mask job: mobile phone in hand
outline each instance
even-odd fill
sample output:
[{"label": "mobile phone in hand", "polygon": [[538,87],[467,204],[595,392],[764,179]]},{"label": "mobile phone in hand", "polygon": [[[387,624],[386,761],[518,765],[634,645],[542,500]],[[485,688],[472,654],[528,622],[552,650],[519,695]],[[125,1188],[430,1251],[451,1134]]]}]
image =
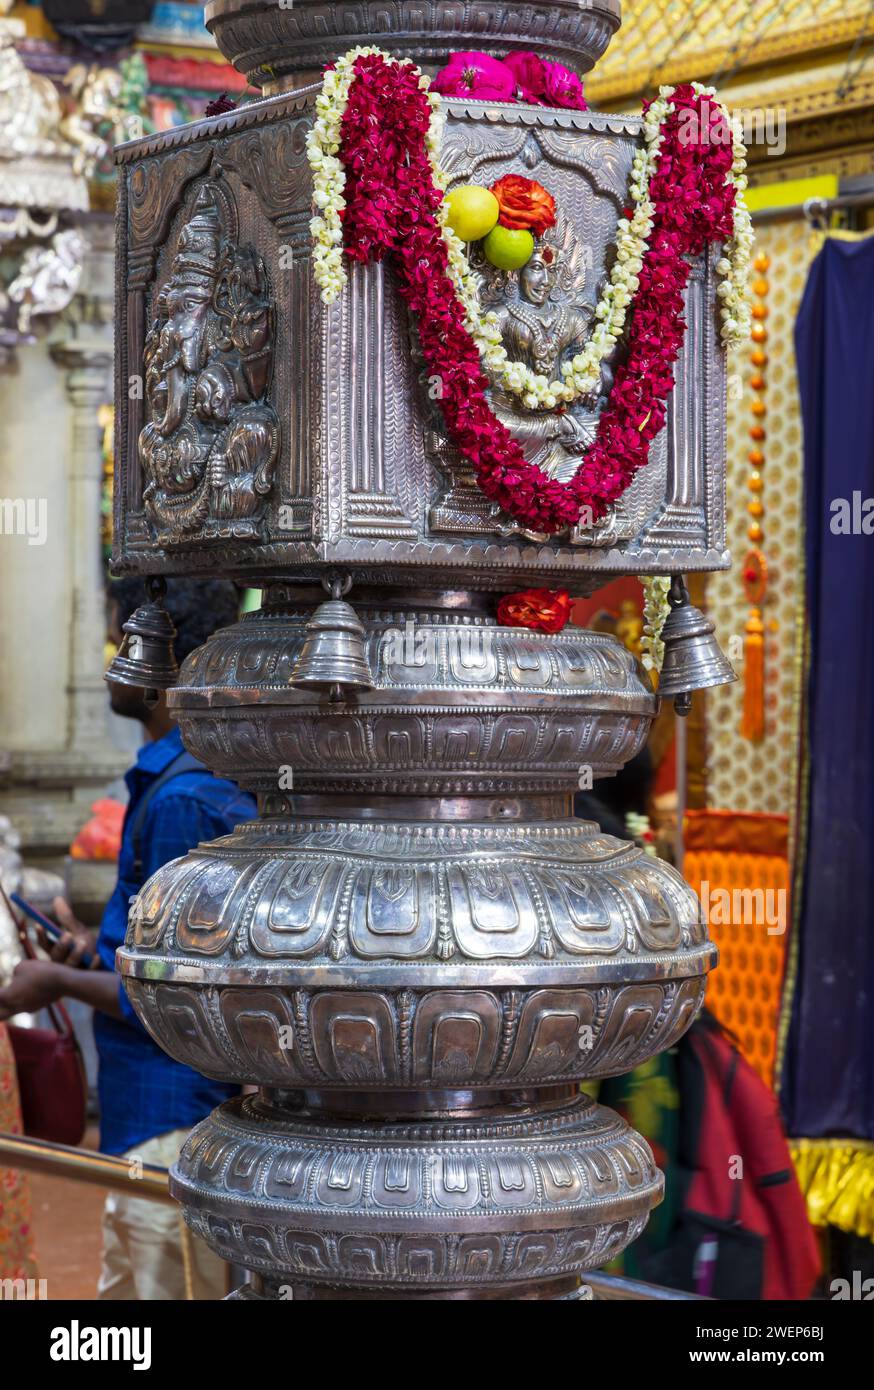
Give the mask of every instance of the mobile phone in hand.
[{"label": "mobile phone in hand", "polygon": [[[13,892],[9,894],[9,899],[29,918],[42,927],[48,937],[54,941],[60,940],[65,933],[63,929],[44,915],[30,903],[18,894]],[[79,965],[84,968],[90,968],[93,958],[88,952],[80,958]]]}]

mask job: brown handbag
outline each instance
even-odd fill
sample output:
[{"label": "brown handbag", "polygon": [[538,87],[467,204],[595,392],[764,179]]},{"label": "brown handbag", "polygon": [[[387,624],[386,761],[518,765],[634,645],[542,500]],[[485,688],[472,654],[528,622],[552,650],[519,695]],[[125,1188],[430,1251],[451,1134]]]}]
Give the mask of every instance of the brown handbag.
[{"label": "brown handbag", "polygon": [[[14,1053],[24,1132],[33,1138],[75,1146],[81,1142],[86,1126],[87,1083],[84,1064],[68,1013],[62,1003],[47,1006],[52,1028],[26,1028],[7,1025],[11,1046]],[[17,928],[24,953],[31,959],[37,958],[26,931],[3,892],[4,899]]]}]

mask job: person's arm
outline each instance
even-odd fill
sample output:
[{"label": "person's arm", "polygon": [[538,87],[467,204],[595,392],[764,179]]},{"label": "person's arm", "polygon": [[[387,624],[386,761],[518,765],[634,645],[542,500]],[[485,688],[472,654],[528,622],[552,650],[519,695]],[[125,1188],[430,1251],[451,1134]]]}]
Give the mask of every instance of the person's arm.
[{"label": "person's arm", "polygon": [[77,999],[115,1018],[123,1017],[118,991],[118,977],[115,973],[102,970],[85,970],[50,961],[24,960],[19,963],[8,986],[0,990],[0,1023],[20,1013],[33,1013],[66,997]]},{"label": "person's arm", "polygon": [[[66,996],[78,999],[117,1019],[142,1027],[123,989],[120,977],[114,969],[115,944],[98,937],[95,967],[87,970],[65,963],[80,959],[82,946],[90,944],[88,930],[68,911],[55,910],[68,934],[53,950],[53,961],[20,961],[9,985],[0,991],[0,1022],[18,1013],[34,1012]],[[143,859],[146,878],[169,861],[184,855],[201,841],[208,841],[227,833],[228,823],[221,813],[190,794],[182,792],[160,797],[148,811],[143,828]]]},{"label": "person's arm", "polygon": [[90,955],[89,969],[102,969],[102,962],[97,951],[98,931],[89,928],[79,921],[64,898],[58,896],[52,902],[52,913],[57,925],[63,929],[63,935],[56,940],[51,939],[40,926],[36,929],[39,943],[52,961],[74,967],[83,967],[83,956]]},{"label": "person's arm", "polygon": [[[19,963],[8,986],[0,991],[0,1022],[21,1013],[33,1013],[66,997],[78,999],[115,1018],[123,1017],[119,1002],[116,976],[102,968],[102,962],[96,950],[96,934],[79,922],[66,902],[59,897],[53,901],[53,912],[58,924],[65,929],[63,936],[55,942],[38,929],[40,943],[50,956],[49,960],[25,959]],[[81,967],[81,958],[87,951],[92,957],[91,967]]]}]

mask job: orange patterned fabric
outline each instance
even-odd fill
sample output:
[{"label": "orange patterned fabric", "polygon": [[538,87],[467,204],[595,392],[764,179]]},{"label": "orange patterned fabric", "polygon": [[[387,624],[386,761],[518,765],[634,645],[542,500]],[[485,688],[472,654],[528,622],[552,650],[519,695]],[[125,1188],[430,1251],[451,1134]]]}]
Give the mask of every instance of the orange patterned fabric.
[{"label": "orange patterned fabric", "polygon": [[785,927],[788,922],[789,868],[786,852],[786,817],[701,811],[688,813],[684,876],[705,904],[711,933],[720,951],[719,965],[709,978],[706,1002],[723,1025],[733,1033],[744,1055],[768,1086],[773,1087],[779,1009],[786,951]]},{"label": "orange patterned fabric", "polygon": [[788,818],[781,815],[708,809],[701,811],[687,811],[684,820],[684,842],[687,853],[694,850],[710,851],[717,850],[750,854],[760,854],[786,858],[788,854]]},{"label": "orange patterned fabric", "polygon": [[[18,1171],[0,1168],[0,1279],[23,1279],[36,1277],[32,1230],[30,1222],[30,1207],[29,1188],[26,1176]],[[7,1028],[0,1022],[0,1131],[16,1134],[22,1134],[19,1102],[14,1060]]]}]

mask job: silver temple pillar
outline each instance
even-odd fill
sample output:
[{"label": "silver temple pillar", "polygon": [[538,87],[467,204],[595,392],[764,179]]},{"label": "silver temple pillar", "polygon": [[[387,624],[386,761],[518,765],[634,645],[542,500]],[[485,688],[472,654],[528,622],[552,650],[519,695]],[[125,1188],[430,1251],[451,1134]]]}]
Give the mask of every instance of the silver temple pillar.
[{"label": "silver temple pillar", "polygon": [[[186,661],[169,700],[190,751],[259,796],[259,819],[161,869],[136,899],[119,965],[138,1015],[168,1053],[212,1076],[258,1087],[257,1094],[223,1106],[192,1132],[171,1179],[188,1221],[220,1254],[252,1272],[242,1298],[577,1299],[584,1272],[604,1264],[639,1234],[664,1182],[642,1137],[579,1091],[580,1080],[622,1073],[674,1043],[694,1019],[714,957],[697,900],[674,869],[570,815],[581,771],[611,775],[642,747],[658,705],[647,678],[614,638],[572,628],[552,637],[496,624],[495,597],[522,586],[553,585],[584,595],[616,573],[656,574],[724,566],[724,386],[710,257],[697,263],[687,292],[690,328],[666,427],[639,477],[600,527],[552,538],[526,533],[484,501],[443,436],[390,267],[355,268],[341,302],[325,310],[312,280],[308,239],[311,187],[304,145],[316,89],[282,90],[357,41],[364,6],[215,0],[206,16],[225,52],[257,81],[268,54],[275,95],[231,113],[125,146],[119,153],[117,571],[146,575],[222,572],[264,589],[264,608],[216,635]],[[583,340],[605,274],[641,123],[636,118],[452,100],[442,159],[456,182],[487,182],[521,168],[553,191],[562,213],[547,264],[489,287],[509,342],[525,339],[553,363]],[[531,4],[525,35],[503,4],[384,4],[382,46],[433,65],[454,49],[529,47],[587,69],[618,26],[618,3]],[[364,689],[305,689],[294,683],[308,626],[328,591],[354,604]],[[494,393],[493,402],[531,456],[561,468],[592,434],[598,406],[575,407],[559,433],[552,417],[514,409]]]}]

